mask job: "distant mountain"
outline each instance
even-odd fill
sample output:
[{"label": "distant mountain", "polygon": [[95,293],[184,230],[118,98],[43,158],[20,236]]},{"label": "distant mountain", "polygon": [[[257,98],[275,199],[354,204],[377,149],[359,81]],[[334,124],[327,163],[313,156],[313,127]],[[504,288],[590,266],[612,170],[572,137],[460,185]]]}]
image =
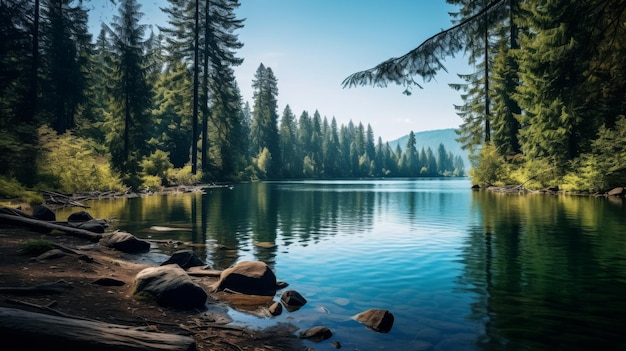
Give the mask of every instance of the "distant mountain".
[{"label": "distant mountain", "polygon": [[[468,152],[462,149],[460,143],[456,141],[457,135],[454,128],[450,128],[448,129],[444,129],[418,132],[414,133],[416,140],[416,148],[419,152],[423,146],[424,150],[430,147],[432,151],[436,153],[440,143],[442,143],[447,151],[452,153],[455,156],[461,156],[463,160],[466,172],[471,168],[468,156]],[[389,142],[390,147],[394,150],[399,143],[401,149],[405,150],[408,140],[408,133],[407,135],[395,140]]]}]

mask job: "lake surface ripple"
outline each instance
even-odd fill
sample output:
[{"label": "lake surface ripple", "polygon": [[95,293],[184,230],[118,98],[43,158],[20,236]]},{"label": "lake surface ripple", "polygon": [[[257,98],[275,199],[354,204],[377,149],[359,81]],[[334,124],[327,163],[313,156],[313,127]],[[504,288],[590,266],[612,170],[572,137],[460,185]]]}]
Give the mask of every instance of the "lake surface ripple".
[{"label": "lake surface ripple", "polygon": [[[626,209],[623,200],[575,196],[517,195],[471,191],[468,179],[420,179],[416,180],[376,180],[265,182],[236,185],[232,188],[208,189],[205,194],[196,193],[91,202],[89,212],[95,217],[109,219],[113,227],[128,231],[141,238],[170,239],[208,244],[194,250],[209,264],[220,270],[242,260],[261,260],[270,265],[278,277],[307,298],[308,303],[300,310],[269,319],[234,310],[230,312],[237,322],[259,327],[287,321],[303,329],[324,324],[334,332],[329,341],[309,344],[316,349],[333,349],[328,343],[337,339],[346,350],[626,350]],[[376,333],[351,320],[351,316],[370,308],[388,309],[396,316],[393,328],[389,333]],[[157,260],[170,254],[163,252],[144,259]],[[152,226],[171,227],[169,232],[151,230]],[[275,243],[276,247],[262,248],[260,242]],[[56,215],[60,219],[72,211],[64,210]]]}]

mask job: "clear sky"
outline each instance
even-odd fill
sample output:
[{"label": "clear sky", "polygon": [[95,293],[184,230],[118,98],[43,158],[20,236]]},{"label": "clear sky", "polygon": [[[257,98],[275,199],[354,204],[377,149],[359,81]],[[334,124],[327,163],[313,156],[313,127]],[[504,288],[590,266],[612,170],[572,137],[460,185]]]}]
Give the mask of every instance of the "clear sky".
[{"label": "clear sky", "polygon": [[[252,78],[261,63],[272,69],[278,81],[278,112],[281,117],[285,105],[289,104],[297,118],[305,110],[312,115],[316,110],[330,121],[334,116],[339,124],[346,124],[351,120],[355,123],[371,124],[376,137],[382,137],[383,141],[390,141],[413,132],[458,127],[461,121],[454,108],[454,104],[461,104],[460,93],[448,87],[448,83],[460,83],[457,73],[467,74],[473,72],[462,55],[445,60],[449,73],[441,71],[434,81],[423,84],[424,89],[414,88],[411,96],[402,95],[403,87],[394,84],[385,88],[363,87],[343,88],[341,82],[352,73],[370,68],[387,59],[403,55],[434,34],[452,25],[448,12],[456,10],[443,0],[241,0],[241,5],[237,12],[238,18],[245,18],[244,27],[237,32],[244,47],[238,51],[238,56],[244,58],[244,64],[235,68],[238,84],[244,99],[252,104]],[[110,22],[110,16],[118,10],[106,0],[98,0],[84,3],[90,10],[90,19],[95,37],[102,21]],[[141,11],[145,14],[140,23],[162,25],[167,18],[158,9],[168,5],[166,0],[138,0],[142,5]]]}]

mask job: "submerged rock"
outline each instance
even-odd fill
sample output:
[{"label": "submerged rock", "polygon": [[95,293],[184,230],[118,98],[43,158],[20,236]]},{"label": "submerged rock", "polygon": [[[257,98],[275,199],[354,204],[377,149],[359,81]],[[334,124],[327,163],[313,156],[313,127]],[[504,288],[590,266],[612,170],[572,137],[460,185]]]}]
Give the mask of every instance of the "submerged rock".
[{"label": "submerged rock", "polygon": [[301,294],[294,290],[288,290],[283,292],[281,296],[281,300],[285,305],[288,311],[292,312],[296,310],[305,305],[307,301]]},{"label": "submerged rock", "polygon": [[182,268],[185,269],[198,266],[203,266],[206,264],[191,250],[180,250],[173,253],[170,258],[160,265],[176,264]]},{"label": "submerged rock", "polygon": [[280,302],[275,302],[270,306],[269,306],[268,310],[271,316],[277,316],[281,314],[282,312],[282,306]]},{"label": "submerged rock", "polygon": [[330,329],[324,326],[315,326],[300,333],[300,338],[304,338],[313,341],[318,342],[323,341],[329,339],[333,335]]},{"label": "submerged rock", "polygon": [[377,332],[386,333],[390,331],[393,325],[394,321],[394,317],[392,313],[386,310],[376,309],[370,309],[360,313],[351,318],[359,322],[360,322],[369,328]]}]

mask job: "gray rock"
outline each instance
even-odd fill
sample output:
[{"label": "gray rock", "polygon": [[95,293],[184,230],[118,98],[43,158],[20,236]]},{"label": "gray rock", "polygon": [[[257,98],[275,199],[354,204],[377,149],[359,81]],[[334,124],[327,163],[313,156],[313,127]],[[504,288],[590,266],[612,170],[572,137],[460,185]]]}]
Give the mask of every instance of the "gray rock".
[{"label": "gray rock", "polygon": [[142,295],[146,294],[154,299],[159,305],[184,309],[201,308],[205,306],[208,296],[202,287],[196,284],[182,268],[175,264],[147,268],[139,272],[136,277],[133,289],[133,295]]},{"label": "gray rock", "polygon": [[68,216],[68,222],[86,222],[94,219],[88,212],[84,211],[79,211],[73,213]]}]

